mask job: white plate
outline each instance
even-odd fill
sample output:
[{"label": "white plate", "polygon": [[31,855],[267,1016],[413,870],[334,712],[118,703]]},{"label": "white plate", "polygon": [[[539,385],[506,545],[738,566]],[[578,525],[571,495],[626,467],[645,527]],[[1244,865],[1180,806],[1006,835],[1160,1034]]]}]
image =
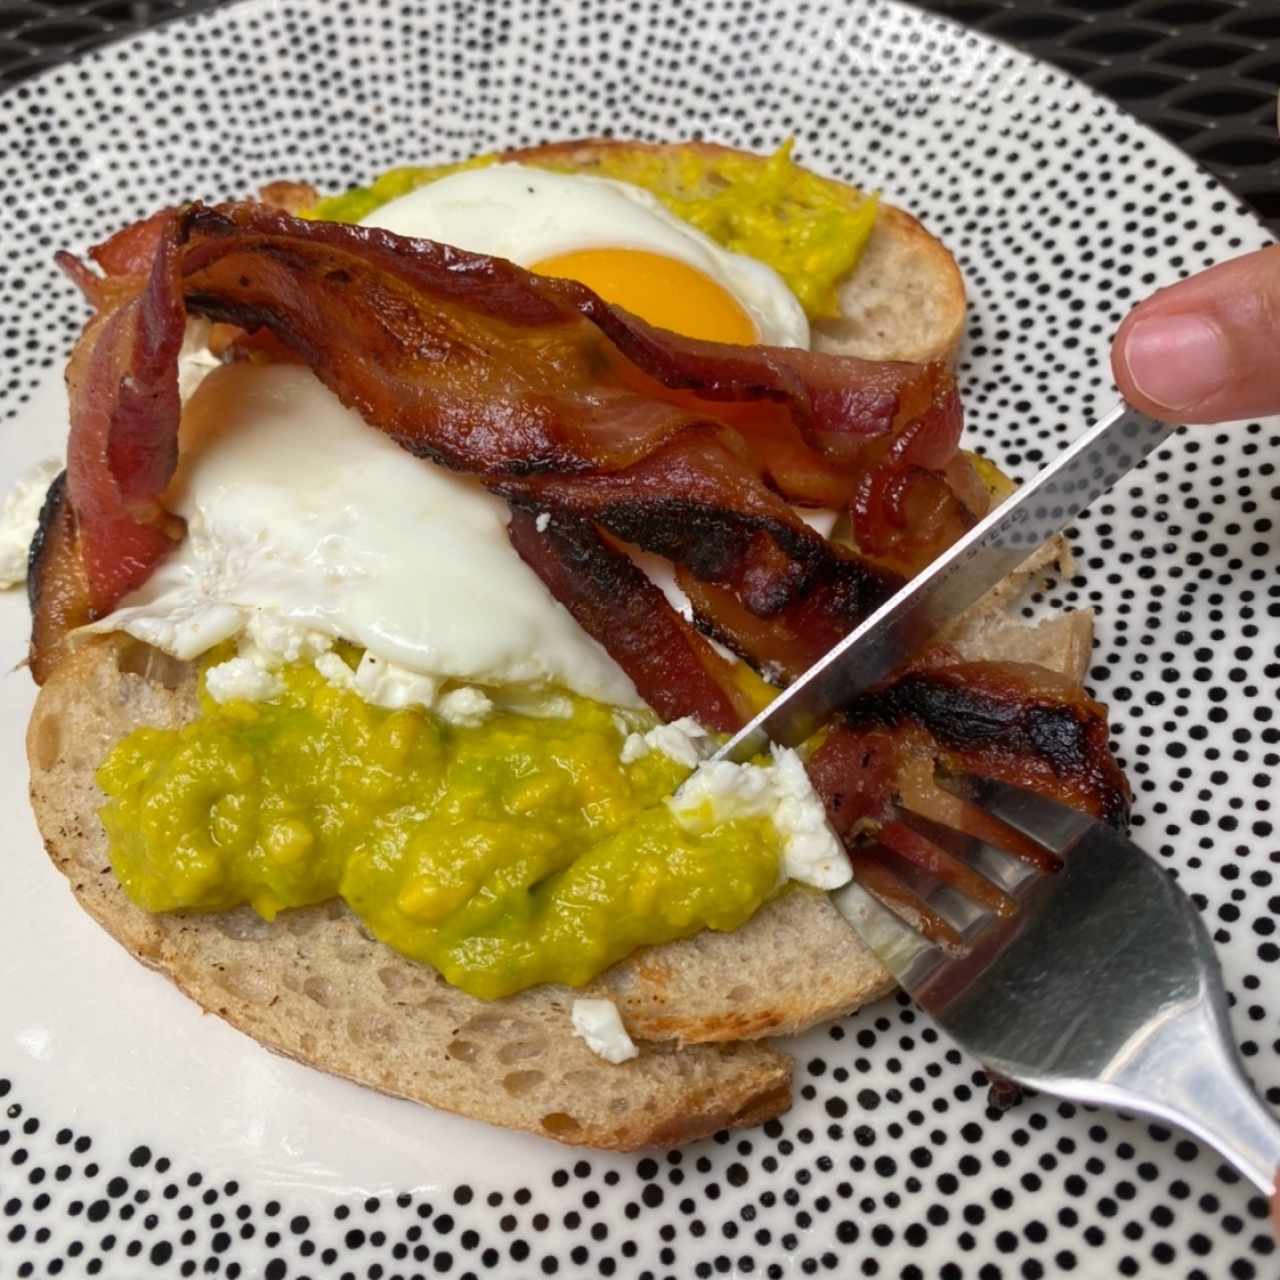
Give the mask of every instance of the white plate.
[{"label": "white plate", "polygon": [[[1260,1201],[1191,1144],[1116,1117],[1031,1099],[1003,1117],[987,1111],[982,1080],[904,1001],[891,999],[796,1044],[798,1103],[782,1122],[650,1159],[582,1153],[394,1102],[270,1056],[138,967],[82,914],[43,855],[26,803],[22,736],[33,689],[21,669],[0,680],[0,817],[5,865],[0,962],[0,1275],[68,1275],[379,1276],[500,1274],[1010,1276],[1131,1274],[1245,1276],[1275,1273]],[[761,149],[794,132],[807,163],[871,187],[920,214],[960,257],[973,299],[963,374],[971,437],[1026,474],[1107,404],[1106,339],[1132,300],[1185,272],[1265,241],[1263,231],[1189,161],[1085,88],[997,45],[889,3],[705,1],[695,6],[561,0],[502,5],[251,1],[114,45],[9,92],[0,104],[0,304],[5,362],[0,479],[57,447],[64,426],[57,375],[84,311],[49,260],[168,202],[246,193],[268,179],[293,176],[334,190],[388,166],[570,136],[710,137]],[[1269,803],[1277,752],[1277,424],[1202,431],[1172,446],[1079,524],[1079,575],[1042,603],[1099,608],[1095,688],[1111,704],[1116,742],[1136,787],[1136,835],[1177,870],[1215,928],[1250,1071],[1280,1102],[1274,884],[1280,853]],[[27,621],[19,592],[0,598],[0,660],[22,659]]]}]

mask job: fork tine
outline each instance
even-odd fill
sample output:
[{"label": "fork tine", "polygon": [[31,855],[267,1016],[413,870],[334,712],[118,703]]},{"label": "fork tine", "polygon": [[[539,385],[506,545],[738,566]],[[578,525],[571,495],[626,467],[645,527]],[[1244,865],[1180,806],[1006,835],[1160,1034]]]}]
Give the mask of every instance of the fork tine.
[{"label": "fork tine", "polygon": [[938,953],[932,943],[907,924],[893,911],[887,907],[858,880],[854,879],[831,894],[832,903],[855,929],[859,936],[896,976],[909,972],[918,964],[927,966]]},{"label": "fork tine", "polygon": [[1017,903],[998,886],[994,884],[968,863],[902,821],[887,823],[877,834],[878,840],[903,858],[929,872],[941,881],[1000,917],[1008,917],[1017,910]]},{"label": "fork tine", "polygon": [[898,913],[914,920],[925,918],[931,923],[937,916],[946,922],[964,943],[977,922],[991,918],[988,909],[952,886],[918,861],[906,858],[886,844],[878,842],[864,846],[878,864],[898,882],[897,886],[904,895],[911,895],[910,909],[900,909]]},{"label": "fork tine", "polygon": [[908,923],[913,929],[941,947],[954,953],[964,952],[965,942],[953,924],[904,882],[887,864],[886,855],[877,851],[875,844],[851,850],[850,859],[857,881],[886,907]]},{"label": "fork tine", "polygon": [[[952,790],[935,782],[932,786],[915,788],[904,799],[911,810],[939,824],[972,836],[986,844],[1022,859],[1045,873],[1056,872],[1060,866],[1058,859],[1031,835],[1029,829],[1007,823],[986,807],[976,804]],[[986,780],[975,778],[974,782],[980,785]]]},{"label": "fork tine", "polygon": [[1025,859],[988,844],[965,832],[944,826],[908,809],[899,808],[900,818],[906,825],[940,846],[1010,896],[1017,898],[1043,873]]},{"label": "fork tine", "polygon": [[1090,815],[1034,793],[995,779],[975,777],[971,780],[977,787],[982,807],[970,806],[980,813],[985,811],[993,821],[1027,839],[1034,839],[1054,854],[1055,870],[1061,867],[1061,855],[1066,855],[1093,827],[1095,820]]}]

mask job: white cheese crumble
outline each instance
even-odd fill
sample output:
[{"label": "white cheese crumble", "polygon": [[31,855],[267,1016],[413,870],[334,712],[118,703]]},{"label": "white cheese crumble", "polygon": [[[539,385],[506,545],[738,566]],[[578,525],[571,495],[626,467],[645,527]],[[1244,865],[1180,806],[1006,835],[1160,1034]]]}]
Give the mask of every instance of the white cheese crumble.
[{"label": "white cheese crumble", "polygon": [[475,727],[484,721],[493,709],[493,703],[484,693],[477,689],[468,687],[461,687],[445,693],[436,704],[435,711],[444,720],[457,727]]},{"label": "white cheese crumble", "polygon": [[628,732],[619,755],[623,764],[633,763],[655,750],[665,754],[678,763],[692,769],[714,751],[715,743],[707,731],[693,718],[685,717],[668,724],[662,724],[643,733]]},{"label": "white cheese crumble", "polygon": [[0,587],[10,588],[26,580],[29,549],[39,521],[39,517],[49,486],[64,467],[59,459],[46,459],[36,464],[23,473],[6,497],[0,513]]},{"label": "white cheese crumble", "polygon": [[208,669],[206,676],[206,687],[210,696],[219,704],[238,699],[254,702],[269,700],[283,693],[283,684],[277,675],[249,657],[238,656]]},{"label": "white cheese crumble", "polygon": [[248,614],[239,645],[242,655],[251,647],[265,664],[279,665],[304,659],[313,659],[333,649],[334,640],[330,635],[301,625],[273,610],[255,609]]},{"label": "white cheese crumble", "polygon": [[[438,681],[366,652],[354,672],[338,654],[330,652],[319,655],[314,661],[315,669],[334,687],[354,692],[371,705],[393,710],[416,705],[435,710],[447,719],[451,718],[440,708],[449,695],[437,705]],[[479,723],[483,715],[468,723]],[[479,694],[488,708],[488,699]],[[476,692],[469,689],[455,692]]]},{"label": "white cheese crumble", "polygon": [[355,673],[339,654],[330,652],[321,655],[314,660],[315,669],[330,685],[341,690],[354,691],[355,685]]},{"label": "white cheese crumble", "polygon": [[851,865],[842,843],[828,822],[824,804],[816,792],[796,750],[775,747],[773,751],[774,763],[771,770],[776,798],[773,820],[783,838],[783,872],[788,878],[823,889],[835,889],[849,882],[852,877]]},{"label": "white cheese crumble", "polygon": [[354,689],[367,703],[389,709],[397,709],[417,705],[430,709],[435,701],[440,681],[410,670],[394,662],[377,657],[371,651],[366,651],[359,662],[354,677]]},{"label": "white cheese crumble", "polygon": [[579,998],[574,1001],[571,1011],[574,1034],[584,1040],[590,1050],[611,1063],[618,1064],[637,1057],[640,1052],[627,1032],[613,1001],[606,998]]},{"label": "white cheese crumble", "polygon": [[335,641],[327,634],[301,625],[274,611],[260,609],[249,612],[237,641],[237,657],[210,667],[206,674],[206,688],[215,702],[224,703],[231,700],[264,701],[277,697],[283,692],[283,684],[277,673],[284,664],[306,659],[330,658],[342,665],[340,658],[330,652]]},{"label": "white cheese crumble", "polygon": [[615,715],[615,724],[625,736],[619,759],[626,765],[658,750],[694,772],[667,803],[684,829],[697,833],[734,819],[768,817],[783,840],[779,879],[792,879],[822,889],[837,889],[851,879],[851,870],[840,839],[828,823],[823,803],[814,788],[796,751],[774,746],[772,765],[764,766],[709,760],[717,741],[693,718],[685,718],[641,732],[631,730],[625,719]]},{"label": "white cheese crumble", "polygon": [[535,528],[538,533],[544,533],[549,526],[552,518],[548,512],[542,512],[535,518]]},{"label": "white cheese crumble", "polygon": [[[249,614],[239,635],[236,657],[209,668],[205,678],[208,692],[219,704],[234,699],[264,701],[281,695],[284,685],[278,673],[285,664],[311,660],[317,672],[332,686],[355,693],[371,705],[394,710],[414,705],[433,710],[449,723],[463,727],[476,727],[493,711],[493,703],[482,691],[465,686],[439,696],[441,681],[366,651],[354,671],[334,649],[334,638],[270,610],[255,610]],[[541,695],[520,708],[525,715],[571,716],[573,703],[561,695]]]},{"label": "white cheese crumble", "polygon": [[495,692],[497,703],[503,710],[536,719],[571,719],[575,710],[572,700],[564,694],[536,690],[502,689]]},{"label": "white cheese crumble", "polygon": [[772,766],[741,765],[726,761],[704,762],[667,802],[677,820],[687,831],[698,832],[733,819],[769,817],[782,839],[781,877],[826,890],[838,888],[851,880],[851,870],[840,840],[827,821],[824,808],[795,750],[774,746]]}]

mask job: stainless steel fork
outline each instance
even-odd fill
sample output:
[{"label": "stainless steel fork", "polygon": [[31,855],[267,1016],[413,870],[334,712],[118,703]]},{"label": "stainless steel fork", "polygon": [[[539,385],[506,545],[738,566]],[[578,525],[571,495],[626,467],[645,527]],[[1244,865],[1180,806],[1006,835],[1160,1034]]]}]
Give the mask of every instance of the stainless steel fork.
[{"label": "stainless steel fork", "polygon": [[832,896],[837,906],[904,988],[959,1044],[992,1072],[1045,1093],[1140,1114],[1180,1127],[1218,1152],[1269,1197],[1275,1189],[1280,1163],[1280,1124],[1251,1088],[1234,1047],[1217,957],[1197,912],[1173,878],[1131,841],[1088,815],[1004,784],[983,783],[979,798],[982,808],[1063,860],[1060,871],[1049,875],[1022,860],[908,814],[903,819],[1003,890],[1018,908],[999,915],[941,882],[922,884],[917,872],[913,888],[960,935],[961,948],[932,944],[856,881]]}]

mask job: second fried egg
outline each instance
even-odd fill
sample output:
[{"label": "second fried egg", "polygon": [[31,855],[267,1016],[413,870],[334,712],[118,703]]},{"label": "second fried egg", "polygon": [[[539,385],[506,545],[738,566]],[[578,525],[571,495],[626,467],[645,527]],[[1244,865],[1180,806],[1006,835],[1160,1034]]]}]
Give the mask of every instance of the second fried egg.
[{"label": "second fried egg", "polygon": [[606,299],[656,325],[692,337],[724,342],[809,347],[809,327],[803,308],[775,270],[755,259],[725,250],[700,231],[671,214],[652,194],[637,186],[608,179],[543,171],[513,163],[463,172],[426,185],[371,212],[363,223],[405,235],[427,238],[474,252],[508,259],[539,273],[579,280]]}]

